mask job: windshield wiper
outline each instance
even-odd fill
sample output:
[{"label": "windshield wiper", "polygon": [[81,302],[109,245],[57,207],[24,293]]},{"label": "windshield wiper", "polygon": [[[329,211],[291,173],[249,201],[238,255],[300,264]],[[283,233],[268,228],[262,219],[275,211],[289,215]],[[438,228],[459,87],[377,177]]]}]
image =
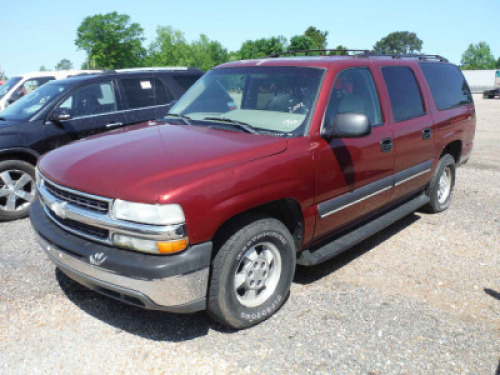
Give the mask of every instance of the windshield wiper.
[{"label": "windshield wiper", "polygon": [[188,125],[192,125],[190,121],[188,121],[192,119],[188,116],[183,115],[174,113],[167,113],[165,117],[172,117],[181,118],[179,119],[183,120],[184,124]]},{"label": "windshield wiper", "polygon": [[227,118],[217,117],[205,117],[203,120],[215,121],[227,123],[238,127],[251,134],[259,134],[259,132],[253,127],[250,124],[243,122]]}]

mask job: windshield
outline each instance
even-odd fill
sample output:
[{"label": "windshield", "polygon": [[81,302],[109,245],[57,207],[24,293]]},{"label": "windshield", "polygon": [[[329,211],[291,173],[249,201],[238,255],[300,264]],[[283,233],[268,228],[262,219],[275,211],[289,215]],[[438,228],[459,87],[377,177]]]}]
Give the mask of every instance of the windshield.
[{"label": "windshield", "polygon": [[48,83],[33,91],[22,98],[15,102],[4,110],[0,112],[0,117],[4,120],[24,121],[29,119],[37,112],[68,88],[67,86],[54,83]]},{"label": "windshield", "polygon": [[212,126],[219,121],[219,126],[215,127],[223,130],[236,125],[241,130],[243,124],[261,134],[303,135],[310,117],[324,71],[323,69],[300,67],[249,67],[216,69],[209,72],[196,82],[171,110],[172,115],[186,116],[190,124]]},{"label": "windshield", "polygon": [[4,84],[0,86],[0,99],[4,97],[21,79],[21,77],[13,77],[5,82]]}]

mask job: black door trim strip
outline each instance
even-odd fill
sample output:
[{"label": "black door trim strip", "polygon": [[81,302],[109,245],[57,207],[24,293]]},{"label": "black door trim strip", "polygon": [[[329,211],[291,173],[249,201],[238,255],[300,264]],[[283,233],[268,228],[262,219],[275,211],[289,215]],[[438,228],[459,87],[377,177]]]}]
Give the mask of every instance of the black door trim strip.
[{"label": "black door trim strip", "polygon": [[318,214],[321,219],[353,205],[357,204],[365,200],[388,190],[408,181],[431,171],[432,165],[432,159],[390,176],[386,177],[340,196],[318,204]]}]

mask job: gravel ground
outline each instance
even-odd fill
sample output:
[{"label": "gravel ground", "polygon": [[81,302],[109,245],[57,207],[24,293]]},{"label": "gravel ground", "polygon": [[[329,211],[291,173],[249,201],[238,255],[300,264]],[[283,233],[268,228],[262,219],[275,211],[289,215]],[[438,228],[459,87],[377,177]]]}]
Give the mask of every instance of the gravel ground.
[{"label": "gravel ground", "polygon": [[276,315],[259,326],[244,331],[234,332],[213,323],[202,313],[184,316],[143,310],[120,303],[87,290],[62,275],[42,254],[36,243],[28,219],[0,225],[0,373],[10,374],[85,373],[220,373],[437,374],[500,374],[500,235],[500,100],[484,100],[475,95],[479,119],[474,153],[470,162],[458,171],[456,190],[451,208],[440,215],[413,214],[330,262],[313,268],[298,268],[290,299]]}]

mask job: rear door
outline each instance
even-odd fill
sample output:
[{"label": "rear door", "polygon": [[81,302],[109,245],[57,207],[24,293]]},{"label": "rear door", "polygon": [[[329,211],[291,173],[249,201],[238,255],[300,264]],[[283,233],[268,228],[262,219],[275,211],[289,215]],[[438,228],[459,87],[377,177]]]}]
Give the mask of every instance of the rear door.
[{"label": "rear door", "polygon": [[432,128],[432,120],[429,109],[429,104],[423,92],[422,86],[423,78],[420,70],[415,69],[409,65],[382,66],[381,71],[390,102],[391,116],[390,120],[394,135],[395,163],[395,186],[390,200],[396,200],[419,190],[428,182],[434,159],[434,136]]},{"label": "rear door", "polygon": [[156,119],[165,115],[168,111],[169,104],[174,100],[172,93],[166,88],[163,82],[152,74],[145,74],[140,76],[123,77],[118,79],[123,94],[126,110],[126,120],[127,124],[132,124]]},{"label": "rear door", "polygon": [[60,125],[52,122],[47,122],[47,131],[52,143],[51,148],[58,147],[69,142],[121,126],[125,123],[125,115],[121,109],[122,108],[116,88],[116,84],[114,80],[110,79],[97,82],[80,87],[74,90],[59,103],[53,109],[59,108],[67,110],[71,116],[69,120],[61,121]]}]

